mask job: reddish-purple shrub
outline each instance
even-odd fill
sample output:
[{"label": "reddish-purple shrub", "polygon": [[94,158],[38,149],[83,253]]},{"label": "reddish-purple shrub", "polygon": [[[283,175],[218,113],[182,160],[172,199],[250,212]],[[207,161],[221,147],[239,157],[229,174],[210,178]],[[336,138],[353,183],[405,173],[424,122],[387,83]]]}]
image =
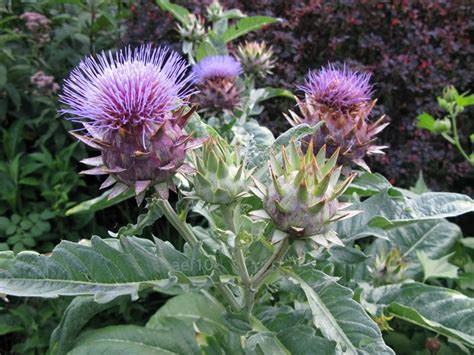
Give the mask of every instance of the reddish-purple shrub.
[{"label": "reddish-purple shrub", "polygon": [[[462,191],[473,194],[471,188],[474,172],[451,147],[442,140],[415,128],[415,117],[424,110],[435,111],[435,98],[447,84],[453,84],[462,92],[469,89],[473,80],[473,47],[471,43],[473,7],[464,1],[418,1],[399,0],[391,1],[349,0],[327,1],[317,0],[297,1],[275,0],[221,0],[225,7],[236,7],[249,14],[269,15],[282,18],[283,22],[258,33],[258,39],[265,39],[272,47],[278,60],[274,69],[274,75],[267,78],[265,84],[290,88],[303,83],[303,77],[309,69],[315,69],[330,62],[346,62],[354,69],[367,70],[372,73],[375,85],[375,96],[379,98],[377,111],[387,113],[392,123],[379,140],[390,145],[387,155],[372,162],[372,166],[390,178],[393,183],[406,186],[413,183],[422,168],[431,188]],[[142,0],[142,4],[129,24],[129,35],[131,41],[178,41],[171,16],[160,11],[151,0]],[[269,103],[261,121],[276,131],[286,128],[283,118],[275,123],[275,117],[281,117],[280,112],[288,109],[287,103]],[[202,12],[209,1],[186,0],[176,2],[196,12]],[[473,126],[465,115],[461,120],[463,139],[466,139]]]}]

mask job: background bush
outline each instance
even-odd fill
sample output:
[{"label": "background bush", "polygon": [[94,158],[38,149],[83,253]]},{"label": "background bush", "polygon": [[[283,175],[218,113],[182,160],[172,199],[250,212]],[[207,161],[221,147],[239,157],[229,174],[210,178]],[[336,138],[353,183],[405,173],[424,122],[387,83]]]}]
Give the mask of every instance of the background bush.
[{"label": "background bush", "polygon": [[[473,32],[472,9],[468,2],[438,1],[364,1],[340,0],[336,1],[236,0],[222,0],[222,4],[229,8],[236,7],[249,14],[269,15],[282,18],[282,22],[254,35],[255,39],[264,39],[273,46],[278,61],[272,77],[267,78],[267,84],[294,89],[296,84],[301,84],[304,76],[309,68],[318,68],[330,61],[347,62],[354,68],[372,72],[379,104],[378,111],[388,114],[392,123],[382,136],[381,141],[390,145],[387,155],[372,163],[375,169],[390,178],[391,182],[400,186],[414,185],[421,166],[429,186],[434,190],[460,191],[473,195],[474,172],[456,151],[442,140],[416,128],[416,116],[424,111],[436,111],[435,98],[447,84],[453,84],[463,92],[472,87],[473,69],[472,56],[474,52],[470,38]],[[141,0],[132,9],[132,17],[129,21],[127,35],[132,42],[153,41],[158,43],[178,41],[173,19],[155,6],[153,0]],[[275,131],[280,131],[286,127],[280,111],[289,109],[280,101],[276,104],[269,104],[261,122]],[[211,1],[181,0],[176,2],[201,14]],[[462,139],[466,142],[474,124],[466,112],[461,123]]]}]

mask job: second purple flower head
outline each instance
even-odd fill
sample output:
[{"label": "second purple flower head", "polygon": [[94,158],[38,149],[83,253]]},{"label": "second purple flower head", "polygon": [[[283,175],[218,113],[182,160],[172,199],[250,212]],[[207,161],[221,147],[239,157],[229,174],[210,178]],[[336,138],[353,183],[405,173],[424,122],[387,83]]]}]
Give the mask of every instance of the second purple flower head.
[{"label": "second purple flower head", "polygon": [[226,55],[220,56],[209,56],[204,58],[193,67],[193,74],[200,91],[195,97],[196,104],[198,103],[202,111],[207,111],[211,113],[216,113],[227,110],[231,111],[239,106],[240,102],[240,91],[236,84],[236,80],[242,72],[241,64],[233,57]]}]

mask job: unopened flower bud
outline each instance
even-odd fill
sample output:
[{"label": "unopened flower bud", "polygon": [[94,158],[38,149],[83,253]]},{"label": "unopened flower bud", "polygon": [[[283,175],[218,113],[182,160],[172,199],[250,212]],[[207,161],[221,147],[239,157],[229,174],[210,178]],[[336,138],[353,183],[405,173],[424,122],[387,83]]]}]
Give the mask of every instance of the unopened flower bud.
[{"label": "unopened flower bud", "polygon": [[440,134],[442,133],[446,133],[451,131],[451,121],[447,118],[443,118],[445,119],[437,119],[434,124],[432,132]]},{"label": "unopened flower bud", "polygon": [[184,25],[178,24],[177,27],[178,31],[182,39],[192,42],[196,42],[204,38],[205,34],[205,29],[204,18],[198,15],[190,14],[188,16],[188,21]]},{"label": "unopened flower bud", "polygon": [[337,199],[345,190],[353,179],[354,174],[340,181],[342,167],[337,165],[338,151],[332,154],[330,158],[326,160],[326,147],[322,148],[317,155],[313,154],[312,142],[305,155],[293,141],[287,150],[282,148],[283,165],[279,163],[274,155],[271,156],[270,167],[270,173],[273,181],[266,187],[256,181],[257,188],[252,191],[263,200],[264,211],[256,211],[254,215],[270,218],[280,232],[278,236],[287,235],[295,239],[302,239],[307,238],[320,245],[327,246],[331,243],[342,244],[333,227],[336,221],[353,216],[359,211],[344,211],[348,204],[340,203]]},{"label": "unopened flower bud", "polygon": [[456,102],[456,98],[459,97],[459,94],[455,87],[451,85],[448,86],[444,88],[442,96],[444,100],[445,100],[449,103],[454,103]]},{"label": "unopened flower bud", "polygon": [[213,22],[217,21],[221,19],[223,14],[223,8],[221,4],[220,4],[218,0],[214,0],[213,3],[210,4],[207,9],[207,17],[209,21]]},{"label": "unopened flower bud", "polygon": [[246,74],[263,77],[267,75],[272,73],[271,70],[274,67],[275,61],[273,57],[273,53],[272,48],[266,46],[265,42],[245,42],[245,44],[239,46],[237,50],[237,56]]},{"label": "unopened flower bud", "polygon": [[210,204],[228,205],[246,195],[251,181],[250,177],[250,173],[246,168],[245,163],[241,158],[238,150],[230,147],[227,142],[220,138],[211,138],[203,144],[202,157],[195,156],[194,163],[197,170],[193,179],[195,195],[204,201]]}]

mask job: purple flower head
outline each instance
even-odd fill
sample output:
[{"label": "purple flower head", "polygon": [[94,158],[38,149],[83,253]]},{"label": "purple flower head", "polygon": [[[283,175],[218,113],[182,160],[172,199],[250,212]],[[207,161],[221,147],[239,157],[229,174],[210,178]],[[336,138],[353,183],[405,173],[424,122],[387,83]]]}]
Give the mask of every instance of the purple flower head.
[{"label": "purple flower head", "polygon": [[195,65],[193,69],[194,76],[197,83],[203,83],[205,80],[213,78],[226,78],[233,79],[237,77],[242,72],[242,68],[240,63],[236,59],[232,57],[227,55],[221,56],[209,56],[205,58]]},{"label": "purple flower head", "polygon": [[60,101],[68,106],[60,112],[70,115],[70,120],[83,124],[87,131],[94,136],[101,136],[106,133],[121,128],[133,129],[138,128],[145,128],[150,124],[164,122],[170,115],[171,111],[179,107],[189,94],[189,85],[192,80],[192,76],[186,76],[188,65],[176,52],[171,52],[166,48],[155,49],[148,45],[136,49],[126,48],[115,53],[109,52],[103,52],[95,58],[87,57],[72,71],[70,77],[64,82],[63,92],[60,96]]},{"label": "purple flower head", "polygon": [[356,105],[370,101],[374,89],[370,83],[370,74],[364,73],[360,73],[349,70],[345,65],[340,69],[336,68],[332,63],[327,66],[317,71],[312,71],[308,73],[305,84],[300,87],[312,101],[319,103],[335,108],[340,111],[350,109]]}]

